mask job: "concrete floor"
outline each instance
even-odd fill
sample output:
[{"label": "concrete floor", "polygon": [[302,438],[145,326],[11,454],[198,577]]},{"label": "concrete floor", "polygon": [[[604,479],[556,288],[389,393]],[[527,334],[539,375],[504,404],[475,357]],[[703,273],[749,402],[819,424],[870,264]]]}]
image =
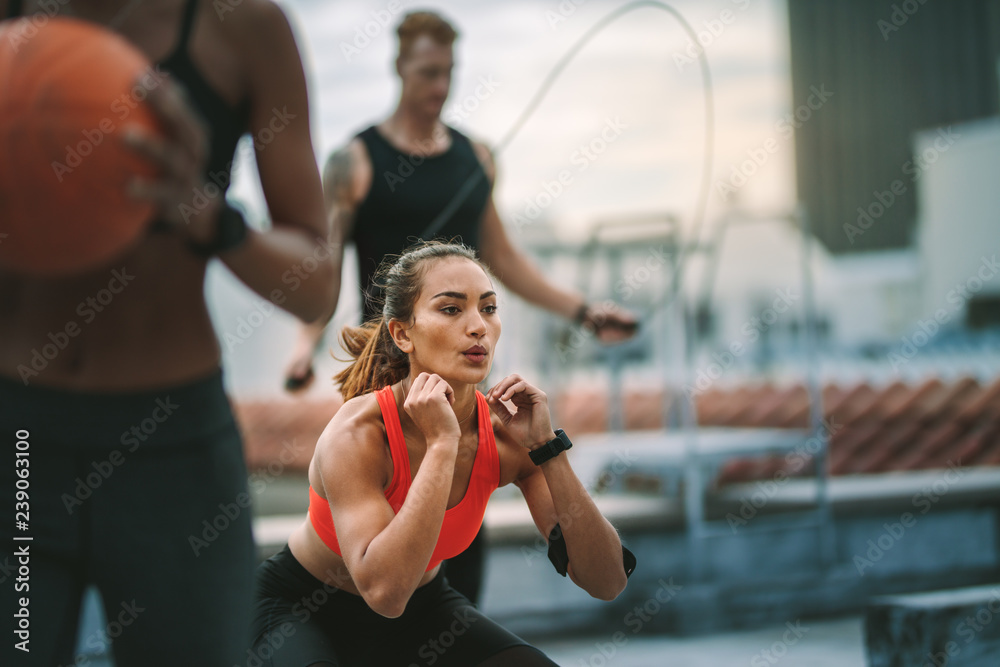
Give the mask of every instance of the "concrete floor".
[{"label": "concrete floor", "polygon": [[[739,666],[766,667],[777,665],[784,667],[861,667],[865,665],[861,616],[836,619],[802,620],[794,629],[782,624],[769,625],[758,629],[692,637],[679,637],[642,633],[634,634],[621,627],[609,628],[607,633],[590,633],[569,637],[565,636],[521,634],[562,667],[735,667]],[[81,638],[101,626],[103,621],[96,596],[92,590],[87,596],[82,616]],[[81,650],[81,656],[92,667],[113,667],[113,660],[106,654],[96,655]]]},{"label": "concrete floor", "polygon": [[794,632],[782,624],[753,630],[695,637],[646,636],[641,635],[615,637],[613,633],[603,636],[590,635],[570,638],[532,638],[533,643],[562,667],[735,667],[739,666],[762,667],[776,665],[784,667],[863,667],[865,663],[861,617],[801,622]]}]

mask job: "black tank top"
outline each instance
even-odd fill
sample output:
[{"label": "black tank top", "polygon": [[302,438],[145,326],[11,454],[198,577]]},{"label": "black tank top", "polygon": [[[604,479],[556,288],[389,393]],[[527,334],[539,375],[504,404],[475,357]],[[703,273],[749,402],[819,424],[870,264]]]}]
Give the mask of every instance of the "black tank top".
[{"label": "black tank top", "polygon": [[359,281],[362,291],[363,315],[365,321],[381,316],[379,289],[372,285],[372,278],[384,256],[397,254],[417,240],[424,231],[452,201],[470,178],[476,176],[475,184],[432,238],[451,240],[457,238],[470,247],[478,249],[482,217],[492,189],[469,138],[449,126],[452,146],[442,154],[426,157],[403,153],[391,144],[372,126],[357,135],[364,142],[372,164],[372,181],[370,190],[356,212],[351,239],[355,242],[358,255]]},{"label": "black tank top", "polygon": [[209,130],[210,149],[205,174],[206,183],[213,182],[225,192],[230,182],[233,157],[239,139],[248,129],[250,110],[250,99],[245,99],[234,108],[227,103],[208,83],[190,58],[187,47],[191,34],[199,0],[188,0],[182,20],[180,36],[175,51],[157,65],[168,72],[183,85],[193,106],[207,123]]},{"label": "black tank top", "polygon": [[[187,51],[187,45],[191,34],[199,0],[188,0],[184,10],[179,38],[174,51],[164,60],[157,64],[158,68],[169,73],[184,86],[191,104],[207,123],[209,129],[210,151],[205,174],[206,183],[213,182],[223,190],[227,189],[230,181],[233,157],[238,140],[248,128],[250,107],[249,98],[234,108],[228,105],[208,83],[191,60]],[[9,18],[19,17],[23,11],[22,0],[11,0],[8,7]]]}]

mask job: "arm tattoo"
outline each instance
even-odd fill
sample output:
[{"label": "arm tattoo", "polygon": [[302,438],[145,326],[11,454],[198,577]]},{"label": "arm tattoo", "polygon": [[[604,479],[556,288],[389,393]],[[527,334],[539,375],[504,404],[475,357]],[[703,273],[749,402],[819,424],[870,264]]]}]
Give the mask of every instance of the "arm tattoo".
[{"label": "arm tattoo", "polygon": [[353,166],[353,158],[348,147],[344,147],[332,154],[326,164],[324,171],[324,188],[328,190],[327,197],[341,207],[350,200],[351,184],[351,177]]}]

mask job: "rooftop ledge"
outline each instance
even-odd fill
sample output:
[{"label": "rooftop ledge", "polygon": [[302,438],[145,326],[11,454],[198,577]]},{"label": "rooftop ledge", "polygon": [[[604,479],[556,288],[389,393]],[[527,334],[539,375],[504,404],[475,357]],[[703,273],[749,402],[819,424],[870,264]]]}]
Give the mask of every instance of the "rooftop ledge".
[{"label": "rooftop ledge", "polygon": [[[834,477],[827,482],[831,509],[835,516],[909,512],[915,515],[959,506],[1000,504],[1000,468],[976,467],[896,473]],[[793,513],[815,505],[817,486],[814,479],[787,479],[783,482],[765,481],[730,485],[708,494],[705,501],[708,519],[725,521],[728,513],[739,514],[742,508],[753,508],[755,515],[777,516],[784,512]],[[685,523],[682,500],[674,496],[595,494],[594,499],[601,512],[623,533],[631,533],[682,529]],[[524,500],[517,495],[493,499],[487,508],[485,522],[490,543],[519,543],[536,539],[538,534]],[[260,550],[274,552],[285,542],[289,533],[306,518],[305,513],[257,517],[254,522],[254,535]]]}]

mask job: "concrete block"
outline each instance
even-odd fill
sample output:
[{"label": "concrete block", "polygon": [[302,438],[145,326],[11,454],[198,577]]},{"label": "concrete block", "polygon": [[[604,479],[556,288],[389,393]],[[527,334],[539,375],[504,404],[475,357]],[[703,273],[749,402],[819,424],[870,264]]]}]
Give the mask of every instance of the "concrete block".
[{"label": "concrete block", "polygon": [[865,622],[865,643],[869,667],[995,667],[1000,661],[1000,585],[993,585],[904,595],[873,598],[869,604]]}]

